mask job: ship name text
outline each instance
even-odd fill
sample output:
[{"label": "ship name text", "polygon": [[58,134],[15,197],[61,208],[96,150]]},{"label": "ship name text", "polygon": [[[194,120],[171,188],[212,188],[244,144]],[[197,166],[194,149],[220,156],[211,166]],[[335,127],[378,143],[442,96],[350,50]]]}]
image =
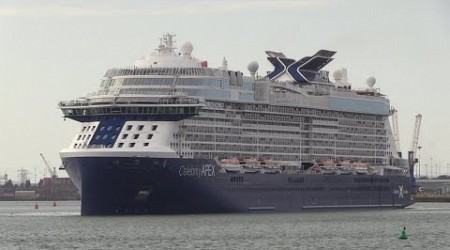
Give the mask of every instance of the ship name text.
[{"label": "ship name text", "polygon": [[179,176],[197,177],[198,178],[203,177],[201,176],[208,177],[215,176],[215,166],[212,164],[203,164],[201,168],[181,166],[179,170]]}]

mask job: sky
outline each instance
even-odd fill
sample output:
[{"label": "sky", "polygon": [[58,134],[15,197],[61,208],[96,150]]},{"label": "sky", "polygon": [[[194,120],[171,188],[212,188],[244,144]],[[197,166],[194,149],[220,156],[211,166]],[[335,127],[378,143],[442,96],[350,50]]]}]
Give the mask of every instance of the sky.
[{"label": "sky", "polygon": [[[270,50],[284,52],[288,57],[297,58],[313,54],[320,49],[336,50],[335,60],[324,69],[331,71],[343,66],[347,68],[349,80],[354,88],[365,88],[365,78],[370,75],[377,78],[376,86],[391,100],[391,105],[398,110],[401,145],[404,156],[410,148],[416,114],[423,114],[419,140],[422,175],[430,175],[431,165],[433,173],[444,174],[450,174],[449,144],[450,140],[450,82],[448,72],[450,68],[450,1],[442,0],[416,1],[366,1],[344,0],[328,1],[314,0],[308,1],[208,0],[121,1],[91,0],[64,1],[48,0],[0,0],[0,118],[1,143],[0,158],[0,174],[5,174],[17,181],[18,169],[28,169],[31,183],[45,175],[45,166],[39,154],[43,153],[51,165],[57,168],[60,164],[59,151],[68,146],[80,125],[75,122],[63,119],[61,111],[57,107],[57,102],[83,96],[99,88],[100,80],[108,68],[132,66],[136,59],[148,55],[158,46],[160,37],[167,32],[175,34],[178,46],[189,40],[194,46],[193,56],[208,61],[211,67],[221,66],[223,56],[227,59],[229,68],[242,71],[247,76],[247,63],[255,60],[259,62],[261,75],[272,69],[263,51]],[[59,176],[67,176],[63,171],[59,171]]]}]

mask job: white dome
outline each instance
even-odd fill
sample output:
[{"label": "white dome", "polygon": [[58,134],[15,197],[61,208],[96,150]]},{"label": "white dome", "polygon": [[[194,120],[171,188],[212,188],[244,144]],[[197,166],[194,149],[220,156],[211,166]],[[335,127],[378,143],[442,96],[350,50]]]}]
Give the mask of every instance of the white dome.
[{"label": "white dome", "polygon": [[366,79],[366,83],[369,87],[373,88],[373,86],[374,86],[376,82],[376,78],[372,76],[368,76]]},{"label": "white dome", "polygon": [[343,80],[342,79],[344,74],[342,69],[338,69],[334,71],[333,71],[332,75],[335,81]]},{"label": "white dome", "polygon": [[249,63],[247,67],[248,71],[251,73],[257,73],[255,72],[259,69],[259,65],[257,61],[253,61]]},{"label": "white dome", "polygon": [[181,46],[180,51],[183,56],[190,56],[193,50],[193,46],[190,42],[186,42]]}]

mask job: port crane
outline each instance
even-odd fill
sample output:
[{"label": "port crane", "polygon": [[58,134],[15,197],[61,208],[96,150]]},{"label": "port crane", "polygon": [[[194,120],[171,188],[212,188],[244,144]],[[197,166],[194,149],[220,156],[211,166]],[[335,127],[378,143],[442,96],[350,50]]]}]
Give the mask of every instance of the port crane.
[{"label": "port crane", "polygon": [[57,174],[56,169],[55,167],[52,168],[47,161],[42,153],[40,153],[41,158],[43,159],[44,163],[47,168],[47,169],[51,175],[51,177],[52,179],[57,178]]},{"label": "port crane", "polygon": [[415,165],[418,161],[417,157],[416,159],[418,147],[418,143],[420,128],[422,116],[421,114],[417,114],[416,116],[413,135],[412,138],[410,152],[409,150],[408,155],[410,175],[411,186],[416,187],[416,184],[414,174],[414,169]]},{"label": "port crane", "polygon": [[411,143],[411,151],[413,152],[414,162],[415,164],[418,161],[416,157],[417,155],[417,151],[419,147],[418,145],[418,141],[419,137],[421,123],[422,117],[422,115],[417,113],[415,123],[414,130]]},{"label": "port crane", "polygon": [[395,144],[395,147],[398,155],[401,159],[401,155],[400,138],[399,132],[398,117],[398,110],[394,109],[396,108],[391,108],[392,119],[393,131],[393,136]]}]

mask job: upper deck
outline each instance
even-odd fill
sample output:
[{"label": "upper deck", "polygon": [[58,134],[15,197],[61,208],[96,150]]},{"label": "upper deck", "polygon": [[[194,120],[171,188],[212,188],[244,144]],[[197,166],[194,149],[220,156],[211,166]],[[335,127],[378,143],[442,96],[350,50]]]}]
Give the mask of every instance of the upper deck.
[{"label": "upper deck", "polygon": [[77,119],[99,115],[124,114],[181,114],[194,115],[198,113],[198,109],[205,105],[204,100],[231,102],[263,103],[278,105],[305,107],[336,111],[385,115],[389,114],[389,100],[379,93],[378,89],[373,88],[376,79],[368,79],[368,88],[361,90],[354,90],[348,82],[345,68],[334,72],[335,83],[329,80],[329,72],[321,69],[327,64],[332,61],[333,51],[321,50],[312,56],[305,57],[297,61],[286,57],[283,53],[267,52],[269,61],[275,66],[275,70],[264,77],[258,77],[256,73],[259,67],[256,62],[250,63],[248,67],[251,77],[245,77],[241,71],[229,70],[225,58],[221,67],[217,68],[209,68],[207,62],[198,60],[192,56],[193,46],[188,42],[183,44],[178,53],[174,46],[173,35],[167,34],[162,38],[159,48],[148,57],[137,60],[132,68],[115,68],[107,70],[102,80],[99,88],[82,99],[60,102],[59,106],[66,117]]}]

